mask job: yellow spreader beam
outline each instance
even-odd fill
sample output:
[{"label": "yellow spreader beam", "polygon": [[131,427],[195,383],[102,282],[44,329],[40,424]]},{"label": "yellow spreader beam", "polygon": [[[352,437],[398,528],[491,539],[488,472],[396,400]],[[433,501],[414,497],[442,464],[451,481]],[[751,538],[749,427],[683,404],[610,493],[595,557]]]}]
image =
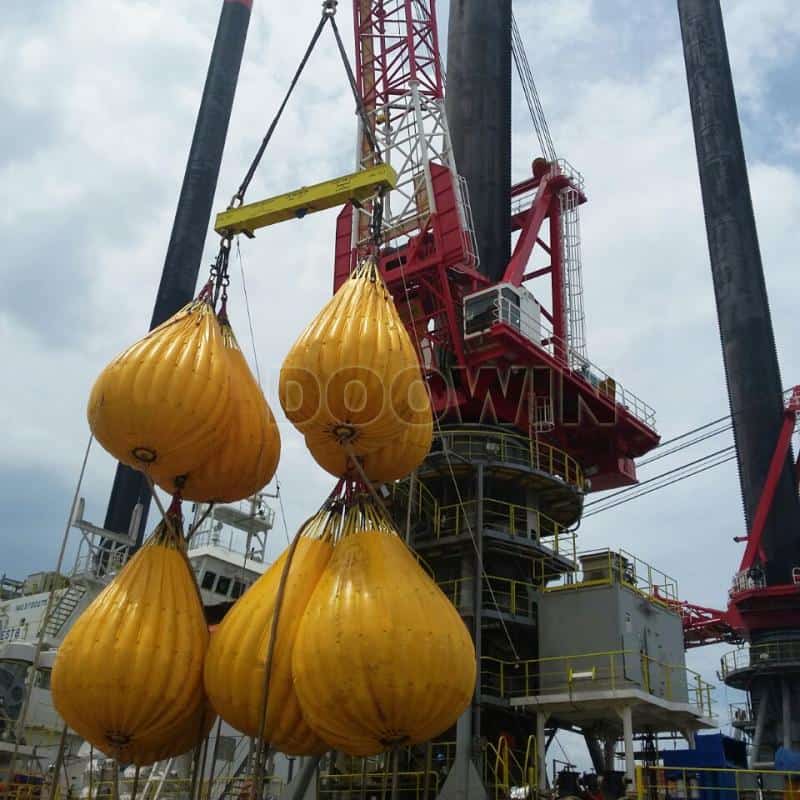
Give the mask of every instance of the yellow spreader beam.
[{"label": "yellow spreader beam", "polygon": [[393,168],[385,163],[332,180],[301,188],[294,191],[219,213],[215,221],[215,231],[220,234],[233,236],[241,232],[252,237],[257,229],[344,204],[349,201],[362,203],[379,192],[395,188],[398,178]]}]

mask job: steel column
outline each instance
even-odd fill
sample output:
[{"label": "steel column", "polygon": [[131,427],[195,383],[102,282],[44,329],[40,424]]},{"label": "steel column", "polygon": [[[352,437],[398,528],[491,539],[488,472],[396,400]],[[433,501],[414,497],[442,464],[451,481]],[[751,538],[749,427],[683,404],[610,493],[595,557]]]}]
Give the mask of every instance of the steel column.
[{"label": "steel column", "polygon": [[[168,248],[150,325],[152,329],[174,314],[194,296],[220,168],[250,17],[252,0],[223,0],[222,9]],[[139,502],[143,507],[136,544],[141,543],[150,503],[150,492],[143,475],[127,466],[118,464],[104,524],[107,530],[122,533],[128,532],[132,511]]]},{"label": "steel column", "polygon": [[635,769],[634,736],[632,717],[632,708],[629,706],[625,706],[618,711],[623,723],[623,731],[625,766],[626,782],[626,795],[635,784]]},{"label": "steel column", "polygon": [[503,274],[510,257],[511,138],[511,0],[451,0],[449,21],[446,107],[455,158],[460,172],[467,180],[475,227],[481,271],[497,282]]},{"label": "steel column", "polygon": [[767,682],[759,693],[754,692],[751,687],[750,694],[751,698],[758,698],[758,705],[750,755],[750,768],[753,769],[755,764],[759,763],[759,754],[766,725],[768,714],[768,707],[771,700],[771,685]]},{"label": "steel column", "polygon": [[782,719],[783,747],[788,750],[792,750],[792,716],[791,712],[792,702],[792,686],[788,677],[783,677],[781,681],[782,711]]},{"label": "steel column", "polygon": [[541,711],[536,711],[536,760],[537,764],[538,788],[539,793],[542,794],[547,791],[547,778],[546,757],[547,743],[545,733],[545,727],[549,715]]},{"label": "steel column", "polygon": [[[677,0],[715,295],[747,528],[750,530],[782,422],[782,388],[753,210],[720,4],[719,0]],[[770,585],[790,583],[792,566],[800,563],[800,506],[792,477],[792,462],[787,455],[763,535],[767,580]]]},{"label": "steel column", "polygon": [[476,467],[476,520],[474,533],[476,548],[474,575],[474,640],[477,664],[478,677],[476,684],[473,707],[473,736],[481,737],[481,681],[480,676],[482,652],[482,612],[483,590],[482,582],[484,570],[483,559],[484,495],[484,466],[481,462]]}]

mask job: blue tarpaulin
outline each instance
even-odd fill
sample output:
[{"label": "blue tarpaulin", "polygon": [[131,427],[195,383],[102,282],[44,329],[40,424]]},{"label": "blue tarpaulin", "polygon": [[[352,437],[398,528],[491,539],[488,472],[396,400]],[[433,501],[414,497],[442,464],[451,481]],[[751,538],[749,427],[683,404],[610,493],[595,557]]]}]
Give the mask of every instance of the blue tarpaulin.
[{"label": "blue tarpaulin", "polygon": [[800,771],[800,752],[781,747],[776,751],[775,758],[775,769],[779,771]]}]

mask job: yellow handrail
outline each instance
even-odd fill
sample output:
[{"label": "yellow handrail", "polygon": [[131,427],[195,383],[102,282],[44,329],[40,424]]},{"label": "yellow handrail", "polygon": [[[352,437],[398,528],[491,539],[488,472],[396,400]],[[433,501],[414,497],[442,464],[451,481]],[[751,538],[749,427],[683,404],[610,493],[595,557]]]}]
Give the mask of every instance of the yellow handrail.
[{"label": "yellow handrail", "polygon": [[[484,526],[505,532],[512,536],[529,538],[546,545],[556,554],[562,554],[574,558],[575,554],[575,533],[561,525],[538,509],[491,498],[484,498]],[[434,514],[433,521],[433,535],[436,540],[446,537],[456,537],[475,532],[477,521],[477,501],[473,499],[458,503],[438,506]]]},{"label": "yellow handrail", "polygon": [[[365,785],[364,781],[377,781],[382,785],[387,785],[393,778],[393,772],[384,770],[371,770],[366,772],[338,773],[322,773],[319,777],[317,788],[318,796],[322,796],[360,789]],[[403,795],[413,793],[415,800],[425,800],[422,796],[425,783],[425,776],[428,775],[429,792],[432,790],[433,796],[437,796],[439,791],[439,776],[434,770],[426,771],[398,771],[398,794]]]},{"label": "yellow handrail", "polygon": [[531,793],[537,790],[538,784],[538,762],[536,742],[536,735],[529,735],[526,744],[526,748],[524,760],[524,773],[528,779],[528,783],[531,788]]},{"label": "yellow handrail", "polygon": [[[619,650],[532,659],[516,662],[485,656],[481,659],[481,684],[485,693],[503,698],[526,697],[558,693],[574,693],[584,688],[620,689],[641,687],[647,693],[675,702],[687,702],[703,715],[712,716],[712,686],[701,678],[701,674],[682,665],[673,665],[661,662],[641,652]],[[626,657],[638,658],[641,668],[641,681],[628,676],[625,669]]]},{"label": "yellow handrail", "polygon": [[636,771],[636,795],[638,799],[656,796],[691,797],[705,795],[715,795],[730,791],[737,797],[758,797],[788,800],[796,800],[800,791],[800,771],[787,771],[699,767],[661,766],[657,767],[639,766]]},{"label": "yellow handrail", "polygon": [[[592,557],[594,577],[588,578],[581,569],[555,576],[562,582],[546,585],[543,590],[549,592],[570,591],[592,587],[615,584],[623,585],[651,601],[668,608],[674,608],[674,602],[678,600],[679,594],[677,581],[636,556],[624,550],[607,550],[588,551],[577,553],[574,560],[579,561]],[[539,579],[544,581],[545,563],[539,558]],[[603,568],[597,563],[601,556],[606,559]]]},{"label": "yellow handrail", "polygon": [[[434,438],[443,440],[451,450],[470,456],[477,454],[485,456],[489,451],[496,460],[524,466],[557,476],[581,491],[586,491],[586,483],[582,469],[576,460],[562,450],[540,440],[513,433],[503,431],[460,428],[456,430],[446,429],[436,434]],[[491,449],[487,451],[487,442]]]},{"label": "yellow handrail", "polygon": [[[484,575],[482,581],[482,590],[484,594],[484,602],[487,607],[495,607],[498,611],[524,617],[532,617],[534,613],[534,605],[525,601],[533,593],[539,590],[533,582],[522,581],[495,575]],[[439,586],[457,609],[462,607],[463,591],[472,589],[474,578],[471,576],[437,582]]]}]

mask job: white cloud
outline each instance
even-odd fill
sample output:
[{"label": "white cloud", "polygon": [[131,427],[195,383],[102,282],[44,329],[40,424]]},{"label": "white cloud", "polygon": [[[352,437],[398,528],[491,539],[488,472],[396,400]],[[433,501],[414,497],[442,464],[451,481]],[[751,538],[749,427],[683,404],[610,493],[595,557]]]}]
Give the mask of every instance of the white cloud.
[{"label": "white cloud", "polygon": [[[0,135],[0,184],[5,194],[0,213],[0,232],[11,255],[0,264],[0,286],[16,288],[0,296],[0,354],[4,371],[2,473],[9,482],[17,471],[54,473],[60,480],[43,503],[64,511],[87,435],[83,406],[92,380],[106,362],[146,328],[161,268],[217,19],[216,4],[77,0],[69,5],[47,4],[35,22],[23,17],[0,30],[0,67],[9,78],[0,88],[5,130]],[[728,413],[677,22],[673,3],[644,14],[641,3],[559,0],[543,13],[538,4],[517,2],[517,14],[557,148],[586,175],[590,202],[583,210],[583,230],[588,338],[591,357],[655,407],[665,438]],[[796,126],[784,112],[788,98],[770,90],[773,72],[797,61],[800,44],[800,6],[790,0],[724,3],[759,230],[785,384],[800,382],[800,355],[789,347],[796,336],[796,221],[800,213],[799,165],[762,146],[763,128],[780,119],[787,153],[796,148]],[[736,470],[730,465],[586,521],[581,533],[583,546],[624,545],[679,579],[685,598],[721,605],[740,552],[731,540],[743,527]],[[267,230],[242,245],[259,356],[267,382],[272,381],[289,345],[330,293],[335,211]],[[348,171],[353,163],[355,124],[353,102],[327,32],[290,104],[251,189],[254,198]],[[319,3],[296,3],[288,10],[257,0],[214,208],[225,207],[283,94],[319,13]],[[332,484],[304,451],[300,437],[284,422],[281,473],[290,527],[304,519]],[[91,460],[87,485],[91,517],[101,520],[112,475],[112,459],[97,452]],[[515,110],[515,173],[522,178],[538,148],[522,105]],[[233,320],[246,350],[250,348],[235,254],[233,260]],[[4,569],[42,568],[41,554],[33,553]],[[345,2],[340,4],[339,24],[348,44],[352,35]],[[692,655],[709,678],[714,658]],[[201,276],[213,254],[214,236],[209,236]],[[51,552],[59,530],[41,532]],[[17,531],[5,527],[1,538],[12,543]],[[642,476],[660,471],[661,461]]]}]

